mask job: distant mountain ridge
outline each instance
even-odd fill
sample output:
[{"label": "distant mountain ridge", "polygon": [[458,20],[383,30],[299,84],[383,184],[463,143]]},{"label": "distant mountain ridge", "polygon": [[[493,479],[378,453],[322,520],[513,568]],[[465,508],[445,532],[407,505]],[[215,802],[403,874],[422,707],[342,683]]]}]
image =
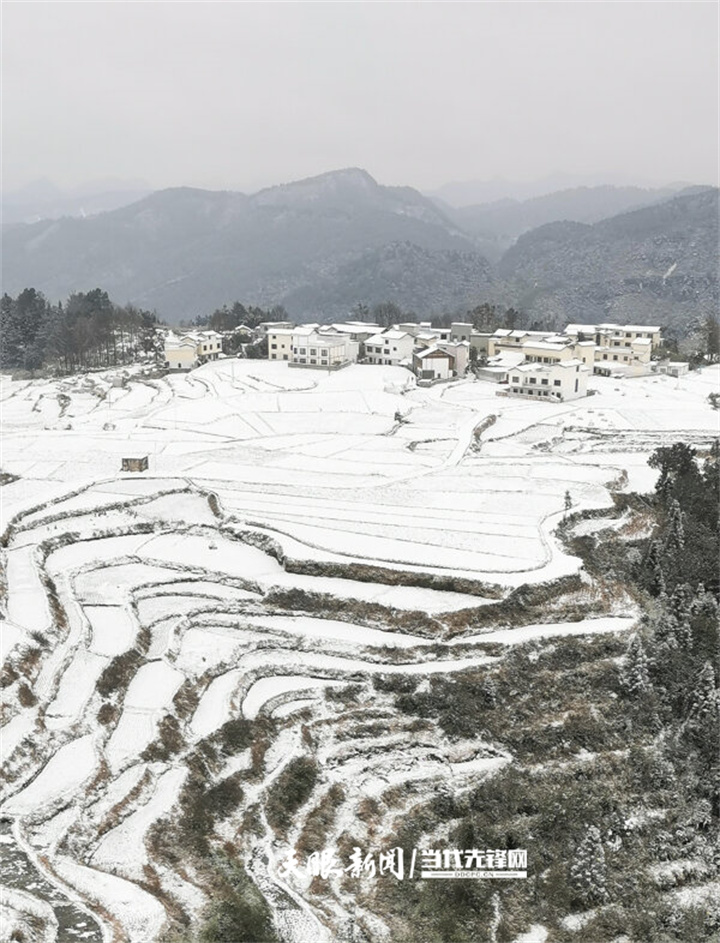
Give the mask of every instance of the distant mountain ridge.
[{"label": "distant mountain ridge", "polygon": [[[556,322],[621,317],[682,325],[717,299],[717,190],[701,188],[667,199],[667,194],[612,188],[580,188],[520,203],[507,202],[460,212],[442,207],[412,188],[380,186],[365,170],[350,168],[259,191],[255,194],[182,188],[159,191],[129,205],[85,219],[64,218],[4,228],[3,289],[13,295],[31,285],[54,300],[99,286],[119,303],[131,302],[152,309],[171,322],[205,313],[235,300],[267,307],[282,303],[294,318],[332,319],[346,314],[354,304],[389,300],[426,317],[445,311],[461,314],[483,300],[523,308],[530,318]],[[470,210],[507,234],[558,213],[579,215],[582,221],[556,219],[526,231],[490,263],[481,251],[482,241],[469,227]],[[646,197],[655,204],[596,221],[606,211]]]},{"label": "distant mountain ridge", "polygon": [[618,187],[605,185],[567,189],[525,200],[503,199],[494,202],[457,208],[439,203],[440,208],[462,229],[474,237],[479,251],[495,262],[511,247],[521,234],[548,223],[563,220],[591,223],[634,209],[671,199],[678,194],[670,188],[648,190],[637,187]]},{"label": "distant mountain ridge", "polygon": [[683,331],[694,317],[718,313],[718,190],[714,188],[693,188],[674,199],[614,216],[591,225],[567,221],[550,223],[526,233],[501,257],[497,276],[522,306],[539,317],[579,320],[614,320],[671,325]]},{"label": "distant mountain ridge", "polygon": [[[327,280],[344,264],[395,243],[409,243],[430,254],[448,252],[476,254],[472,241],[427,198],[409,187],[382,187],[364,170],[349,169],[263,190],[252,196],[230,191],[208,191],[186,188],[159,191],[132,205],[88,219],[65,219],[10,228],[5,234],[4,289],[13,293],[32,283],[53,299],[98,283],[114,297],[153,308],[172,320],[195,315],[237,298],[264,305],[284,302],[288,296]],[[392,293],[392,284],[375,286],[383,298]],[[345,302],[336,310],[324,312],[330,315],[344,311]],[[309,309],[296,311],[300,315],[317,313]]]}]

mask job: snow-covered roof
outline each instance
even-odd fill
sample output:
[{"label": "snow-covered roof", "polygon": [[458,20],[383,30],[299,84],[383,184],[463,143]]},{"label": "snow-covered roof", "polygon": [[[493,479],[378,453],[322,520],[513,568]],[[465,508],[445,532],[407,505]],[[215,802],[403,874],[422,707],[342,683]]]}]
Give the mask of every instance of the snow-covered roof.
[{"label": "snow-covered roof", "polygon": [[339,323],[334,323],[329,326],[339,333],[370,333],[379,331],[378,330],[379,325],[360,322],[343,322]]},{"label": "snow-covered roof", "polygon": [[569,334],[590,333],[595,334],[602,325],[590,324],[568,324],[565,330],[565,333]]},{"label": "snow-covered roof", "polygon": [[512,331],[509,329],[498,329],[490,336],[497,337],[506,337],[511,335]]},{"label": "snow-covered roof", "polygon": [[658,326],[638,325],[623,325],[609,322],[598,325],[601,329],[618,331],[635,332],[642,332],[657,333],[662,329]]},{"label": "snow-covered roof", "polygon": [[521,363],[515,368],[523,372],[549,372],[558,368],[584,367],[583,361],[574,358],[572,359],[551,364],[545,364],[533,362],[529,363]]},{"label": "snow-covered roof", "polygon": [[531,340],[524,344],[523,345],[523,349],[532,348],[551,351],[560,351],[565,349],[569,345],[566,343],[559,343],[544,341],[537,341]]},{"label": "snow-covered roof", "polygon": [[428,357],[445,357],[449,360],[455,360],[455,355],[451,352],[434,345],[434,346],[415,352],[414,356],[419,359],[424,359]]},{"label": "snow-covered roof", "polygon": [[409,337],[412,336],[403,331],[388,330],[388,331],[374,335],[367,340],[366,343],[380,345],[393,340],[399,340],[405,337]]},{"label": "snow-covered roof", "polygon": [[488,366],[504,368],[510,369],[518,365],[524,360],[525,356],[521,351],[504,351],[493,356],[488,359]]}]

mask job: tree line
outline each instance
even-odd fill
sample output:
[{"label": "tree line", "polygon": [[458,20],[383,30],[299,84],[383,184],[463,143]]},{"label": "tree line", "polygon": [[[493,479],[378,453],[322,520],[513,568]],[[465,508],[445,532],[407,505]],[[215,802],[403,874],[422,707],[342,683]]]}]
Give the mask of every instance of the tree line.
[{"label": "tree line", "polygon": [[85,292],[72,293],[65,302],[51,303],[36,289],[27,287],[14,298],[5,292],[0,301],[0,368],[33,372],[42,369],[51,369],[64,373],[87,369],[108,367],[135,362],[141,356],[155,351],[157,318],[155,314],[130,305],[121,306],[112,302],[106,292],[98,288]]}]

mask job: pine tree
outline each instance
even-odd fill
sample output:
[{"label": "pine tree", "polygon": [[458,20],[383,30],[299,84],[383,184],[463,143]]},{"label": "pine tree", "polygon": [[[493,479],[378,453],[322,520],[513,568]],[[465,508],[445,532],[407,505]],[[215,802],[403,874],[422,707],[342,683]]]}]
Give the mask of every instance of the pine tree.
[{"label": "pine tree", "polygon": [[666,590],[664,575],[662,569],[662,555],[660,545],[657,540],[652,540],[649,546],[647,556],[644,563],[644,568],[649,577],[649,587],[653,595],[659,596]]},{"label": "pine tree", "polygon": [[693,642],[693,632],[689,621],[686,616],[685,618],[681,618],[676,621],[675,636],[677,640],[678,647],[683,650],[691,651]]},{"label": "pine tree", "polygon": [[720,692],[717,687],[714,670],[711,662],[706,662],[698,676],[689,711],[684,727],[684,732],[706,762],[709,769],[717,768],[720,755]]},{"label": "pine tree", "polygon": [[639,635],[633,635],[629,642],[622,677],[623,685],[632,698],[637,698],[646,693],[650,686],[650,680],[648,670],[648,661],[642,641]]},{"label": "pine tree", "polygon": [[692,696],[691,705],[687,720],[688,728],[700,731],[718,722],[718,711],[720,707],[720,701],[715,679],[714,669],[711,663],[707,661],[699,673],[695,690]]},{"label": "pine tree", "polygon": [[685,543],[685,537],[684,516],[679,503],[676,499],[673,499],[670,506],[668,526],[668,530],[665,542],[665,549],[666,553],[672,554],[682,550]]},{"label": "pine tree", "polygon": [[690,612],[693,595],[691,588],[687,583],[683,583],[676,586],[670,598],[670,610],[673,616],[679,621],[686,620]]},{"label": "pine tree", "polygon": [[599,829],[595,826],[589,826],[583,838],[579,843],[570,868],[570,882],[581,904],[585,906],[603,903],[608,900],[607,881],[607,869],[604,849],[601,840]]}]

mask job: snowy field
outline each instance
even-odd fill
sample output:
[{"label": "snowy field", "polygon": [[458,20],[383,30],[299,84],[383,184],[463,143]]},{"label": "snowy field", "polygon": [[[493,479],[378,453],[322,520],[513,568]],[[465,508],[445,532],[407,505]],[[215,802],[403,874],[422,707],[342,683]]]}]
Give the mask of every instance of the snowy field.
[{"label": "snowy field", "polygon": [[[182,375],[112,387],[112,373],[54,381],[1,381],[3,470],[19,477],[1,489],[7,602],[1,642],[11,681],[3,688],[2,756],[7,778],[0,799],[0,815],[12,817],[35,861],[51,861],[57,885],[89,906],[105,908],[129,940],[151,941],[165,924],[162,900],[140,887],[150,860],[146,837],[153,824],[176,804],[186,773],[184,757],[231,719],[272,719],[280,733],[264,755],[261,779],[244,785],[249,806],[305,747],[300,724],[320,717],[315,753],[324,771],[322,788],[341,783],[347,796],[341,819],[352,822],[357,801],[410,781],[469,781],[509,761],[490,745],[451,743],[437,730],[410,732],[371,691],[377,676],[418,679],[491,666],[508,646],[567,636],[631,631],[636,613],[624,603],[579,622],[561,622],[550,607],[534,624],[472,628],[472,616],[520,586],[578,572],[580,561],[564,553],[554,535],[569,491],[573,509],[611,507],[611,490],[651,490],[656,479],[646,460],[655,448],[683,438],[704,449],[718,432],[718,416],[706,399],[719,385],[718,367],[681,378],[593,379],[593,396],[566,405],[498,398],[495,384],[467,380],[420,390],[402,368],[354,366],[330,375],[267,362],[223,360]],[[359,710],[383,717],[384,733],[335,732],[338,690],[351,681],[362,692]],[[193,883],[168,870],[157,877],[164,890],[193,915],[205,897]],[[170,718],[182,738],[169,759],[156,745]],[[147,473],[121,474],[121,457],[149,455]],[[231,757],[223,776],[251,767],[247,751]],[[290,939],[310,943],[306,930]]]},{"label": "snowy field", "polygon": [[[494,384],[469,380],[420,390],[412,388],[412,377],[402,368],[357,365],[332,374],[288,369],[287,364],[224,360],[186,374],[110,389],[103,375],[52,382],[2,382],[4,468],[21,479],[4,489],[3,514],[6,523],[15,513],[90,483],[100,484],[104,498],[92,494],[99,510],[123,493],[161,490],[164,482],[187,479],[217,494],[224,514],[271,534],[292,557],[343,562],[374,562],[443,573],[456,572],[496,581],[521,582],[566,570],[568,563],[554,559],[547,535],[569,489],[575,507],[600,507],[608,502],[606,484],[626,470],[630,488],[648,489],[655,479],[645,460],[656,446],[689,432],[701,439],[717,432],[717,416],[707,404],[707,394],[718,386],[717,367],[678,380],[664,376],[625,380],[593,378],[594,396],[567,404],[533,403],[497,397]],[[120,458],[148,454],[151,468],[141,479],[120,476]],[[482,436],[480,452],[472,450],[474,428],[491,414],[498,419]],[[61,392],[71,400],[61,418],[49,409]],[[184,517],[177,498],[168,501],[168,512]],[[87,498],[81,495],[62,509],[79,510]]]}]

